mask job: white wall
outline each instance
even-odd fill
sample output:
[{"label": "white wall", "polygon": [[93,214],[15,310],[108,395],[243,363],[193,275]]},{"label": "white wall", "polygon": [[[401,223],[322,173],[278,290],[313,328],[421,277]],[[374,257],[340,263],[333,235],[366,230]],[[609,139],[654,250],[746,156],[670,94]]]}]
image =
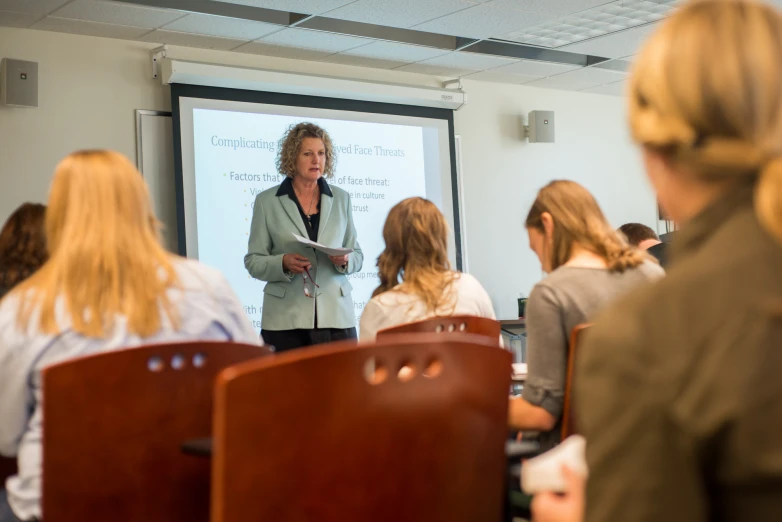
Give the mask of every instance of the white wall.
[{"label": "white wall", "polygon": [[[643,174],[639,154],[631,142],[625,120],[624,99],[610,96],[473,81],[464,81],[464,88],[469,94],[469,106],[455,113],[456,132],[462,135],[466,227],[468,248],[468,268],[488,289],[499,317],[514,317],[519,292],[527,293],[542,276],[539,263],[530,249],[523,223],[539,188],[554,179],[572,179],[586,186],[597,199],[610,222],[616,227],[633,220],[657,228],[655,197]],[[555,144],[529,143],[523,139],[523,124],[531,110],[555,110]]]},{"label": "white wall", "polygon": [[[550,179],[567,178],[581,182],[594,193],[615,226],[633,220],[656,226],[654,197],[643,181],[638,157],[626,134],[622,99],[612,97],[480,82],[464,81],[470,103],[455,114],[456,132],[462,136],[467,244],[469,268],[487,287],[500,317],[514,317],[518,292],[527,292],[541,276],[539,265],[528,247],[522,222],[537,190]],[[78,148],[113,148],[135,159],[135,109],[170,110],[169,91],[151,78],[148,52],[154,45],[142,43],[0,27],[0,56],[39,62],[39,107],[35,109],[0,107],[0,223],[23,201],[45,201],[52,170],[62,157]],[[171,48],[177,58],[422,85],[439,86],[438,78],[399,72],[187,48]],[[556,144],[527,144],[522,138],[522,124],[531,109],[556,111]]]}]

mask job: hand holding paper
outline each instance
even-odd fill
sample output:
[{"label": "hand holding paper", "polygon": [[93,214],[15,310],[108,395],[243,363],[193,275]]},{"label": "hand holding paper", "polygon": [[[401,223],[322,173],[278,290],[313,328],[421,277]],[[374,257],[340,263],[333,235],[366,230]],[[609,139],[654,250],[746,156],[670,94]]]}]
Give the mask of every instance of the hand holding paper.
[{"label": "hand holding paper", "polygon": [[522,464],[521,481],[522,490],[526,493],[532,495],[544,492],[567,493],[567,483],[562,471],[563,466],[569,468],[573,474],[585,479],[588,473],[585,455],[586,441],[581,435],[573,435],[554,448],[534,458],[527,460]]},{"label": "hand holding paper", "polygon": [[353,249],[345,248],[338,248],[328,247],[319,243],[312,241],[307,238],[294,234],[293,235],[298,242],[304,245],[319,251],[331,257],[337,257],[344,256],[353,252]]}]

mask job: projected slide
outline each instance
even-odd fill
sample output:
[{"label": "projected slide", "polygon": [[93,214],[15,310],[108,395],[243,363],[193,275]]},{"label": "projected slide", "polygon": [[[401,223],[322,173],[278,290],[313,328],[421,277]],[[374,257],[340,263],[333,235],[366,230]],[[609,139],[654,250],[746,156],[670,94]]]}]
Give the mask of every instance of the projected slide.
[{"label": "projected slide", "polygon": [[[187,187],[189,161],[186,154],[190,135],[192,139],[192,186],[195,205],[189,204],[188,233],[188,255],[196,254],[201,261],[222,271],[242,301],[249,316],[256,328],[260,329],[264,283],[251,278],[243,266],[256,194],[280,184],[283,178],[276,172],[275,162],[278,152],[278,141],[290,125],[303,121],[310,121],[325,128],[332,137],[338,156],[335,175],[328,182],[349,192],[359,242],[365,255],[362,272],[350,275],[357,320],[378,283],[376,260],[384,247],[382,228],[390,208],[404,198],[415,196],[427,197],[442,207],[452,221],[449,150],[443,123],[423,125],[414,118],[407,118],[415,125],[350,119],[351,113],[343,111],[340,118],[256,112],[193,107],[183,119],[183,162]],[[186,128],[192,116],[192,135]]]}]

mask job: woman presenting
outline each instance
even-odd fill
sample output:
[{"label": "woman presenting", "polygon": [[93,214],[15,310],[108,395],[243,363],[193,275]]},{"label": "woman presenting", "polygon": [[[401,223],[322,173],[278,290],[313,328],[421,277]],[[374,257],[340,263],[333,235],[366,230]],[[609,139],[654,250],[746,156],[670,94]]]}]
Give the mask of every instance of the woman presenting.
[{"label": "woman presenting", "polygon": [[[329,186],[325,178],[333,177],[336,157],[332,141],[325,130],[312,123],[300,123],[290,128],[280,141],[277,169],[286,178],[279,186],[266,190],[256,197],[245,264],[250,276],[265,282],[262,316],[262,336],[266,343],[274,346],[278,352],[333,341],[356,338],[354,307],[347,275],[362,270],[363,255],[357,240],[349,194],[340,188]],[[332,257],[299,243],[293,234],[306,237],[329,247],[353,249],[349,255]]]}]

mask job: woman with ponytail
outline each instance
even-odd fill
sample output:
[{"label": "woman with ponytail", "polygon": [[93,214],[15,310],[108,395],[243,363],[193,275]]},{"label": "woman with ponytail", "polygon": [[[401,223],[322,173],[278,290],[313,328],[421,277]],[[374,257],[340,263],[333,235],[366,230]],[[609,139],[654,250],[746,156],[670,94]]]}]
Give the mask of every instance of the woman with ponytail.
[{"label": "woman with ponytail", "polygon": [[628,86],[630,130],[642,150],[647,173],[663,207],[681,227],[673,242],[667,278],[614,304],[590,331],[577,362],[575,399],[580,431],[587,437],[588,484],[571,475],[568,495],[541,495],[533,505],[536,521],[626,521],[641,522],[770,521],[782,516],[782,283],[782,15],[768,4],[743,0],[704,0],[685,3],[653,35],[640,53]]},{"label": "woman with ponytail", "polygon": [[384,225],[383,234],[386,245],[377,262],[381,284],[374,292],[362,315],[360,323],[360,341],[373,341],[380,330],[437,316],[470,315],[494,319],[495,315],[490,298],[477,279],[470,275],[452,271],[448,260],[447,245],[448,229],[444,216],[432,202],[422,198],[407,198],[392,208]]},{"label": "woman with ponytail", "polygon": [[550,275],[534,287],[527,302],[527,353],[528,377],[521,397],[510,399],[509,424],[515,429],[540,432],[539,439],[542,449],[549,449],[559,442],[559,424],[562,419],[569,335],[574,326],[591,321],[593,316],[619,295],[649,281],[663,276],[664,271],[650,256],[628,244],[607,221],[593,196],[583,187],[575,182],[562,180],[551,182],[540,190],[525,222],[531,247],[538,257],[544,270]]}]

